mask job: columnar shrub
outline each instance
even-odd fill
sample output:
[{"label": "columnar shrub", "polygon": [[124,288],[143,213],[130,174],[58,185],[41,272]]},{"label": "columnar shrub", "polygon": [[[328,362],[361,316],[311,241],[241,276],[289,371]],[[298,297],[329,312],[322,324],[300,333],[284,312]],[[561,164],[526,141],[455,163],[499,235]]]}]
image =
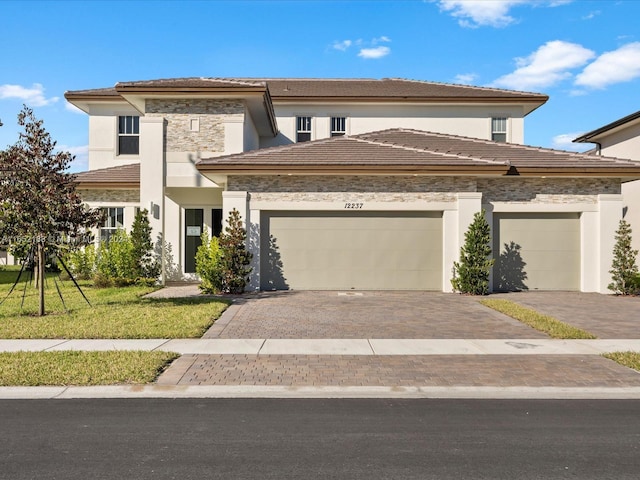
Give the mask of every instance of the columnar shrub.
[{"label": "columnar shrub", "polygon": [[248,277],[252,269],[249,265],[252,259],[252,254],[246,250],[246,230],[242,225],[242,221],[239,212],[234,208],[230,213],[224,232],[220,235],[219,244],[221,251],[222,291],[226,293],[238,294],[243,292],[248,282]]},{"label": "columnar shrub", "polygon": [[135,263],[135,267],[134,278],[141,279],[156,279],[160,273],[160,264],[155,253],[151,235],[152,229],[149,222],[147,209],[142,209],[136,215],[132,227],[130,238],[132,243],[133,255]]},{"label": "columnar shrub", "polygon": [[199,276],[201,280],[200,289],[205,293],[217,293],[222,291],[221,252],[216,236],[209,239],[207,232],[203,232],[201,237],[202,243],[198,249],[195,258],[196,272]]},{"label": "columnar shrub", "polygon": [[608,289],[613,291],[615,294],[626,295],[632,295],[637,294],[640,290],[640,286],[638,282],[638,267],[636,261],[638,250],[632,249],[632,231],[628,222],[621,220],[615,236],[616,241],[613,252],[614,258],[612,264],[612,268],[609,272],[612,276],[612,283],[608,284]]},{"label": "columnar shrub", "polygon": [[492,251],[491,247],[490,228],[485,218],[485,211],[476,213],[470,226],[465,234],[465,243],[461,249],[459,262],[454,262],[454,275],[451,281],[454,290],[463,293],[475,295],[486,295],[489,291],[489,277],[494,261],[491,257]]}]

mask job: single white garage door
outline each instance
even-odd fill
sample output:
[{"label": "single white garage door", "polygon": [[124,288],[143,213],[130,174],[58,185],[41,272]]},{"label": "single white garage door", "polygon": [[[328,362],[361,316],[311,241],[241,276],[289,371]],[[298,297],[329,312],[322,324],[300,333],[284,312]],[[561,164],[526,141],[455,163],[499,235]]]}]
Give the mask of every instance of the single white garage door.
[{"label": "single white garage door", "polygon": [[579,214],[537,213],[528,214],[516,213],[494,214],[494,256],[496,260],[494,268],[494,291],[535,290],[580,290],[580,221]]},{"label": "single white garage door", "polygon": [[262,290],[285,289],[314,289],[339,290],[352,289],[375,290],[442,290],[442,212],[306,212],[261,212],[261,239],[260,270],[261,286]]}]

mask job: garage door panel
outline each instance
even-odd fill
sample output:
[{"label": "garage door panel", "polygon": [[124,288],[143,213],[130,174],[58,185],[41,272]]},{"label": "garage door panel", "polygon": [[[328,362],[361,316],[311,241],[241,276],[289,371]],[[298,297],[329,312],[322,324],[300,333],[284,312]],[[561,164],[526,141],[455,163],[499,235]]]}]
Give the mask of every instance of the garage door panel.
[{"label": "garage door panel", "polygon": [[[319,289],[441,289],[442,275],[442,215],[438,212],[263,212],[261,219],[261,287],[265,289],[274,288]],[[268,238],[273,238],[281,261],[280,268],[273,268],[273,251],[268,244]]]},{"label": "garage door panel", "polygon": [[[521,289],[522,288],[548,290],[580,290],[580,222],[578,214],[546,213],[529,214],[523,213],[513,213],[511,214],[494,214],[494,251],[497,257],[494,272],[494,289],[499,290]],[[515,286],[509,282],[510,278],[522,279],[521,283]],[[512,246],[516,246],[514,252]]]}]

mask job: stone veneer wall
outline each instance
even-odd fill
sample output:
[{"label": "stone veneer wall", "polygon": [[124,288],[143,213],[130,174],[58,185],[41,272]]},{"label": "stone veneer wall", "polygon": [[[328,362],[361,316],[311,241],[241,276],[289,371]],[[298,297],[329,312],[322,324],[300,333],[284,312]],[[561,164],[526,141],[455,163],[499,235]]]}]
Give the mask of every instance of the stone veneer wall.
[{"label": "stone veneer wall", "polygon": [[559,178],[525,178],[521,177],[486,179],[477,179],[473,177],[415,176],[292,176],[272,175],[270,176],[230,176],[228,180],[228,191],[250,191],[252,200],[261,201],[378,201],[386,202],[421,201],[455,201],[457,192],[483,192],[483,203],[496,202],[539,203],[597,203],[597,194],[619,194],[621,190],[620,179]]},{"label": "stone veneer wall", "polygon": [[619,194],[621,190],[620,179],[560,178],[507,178],[496,179],[478,179],[478,191],[483,192],[483,202],[553,203],[557,204],[568,203],[597,203],[597,194]]},{"label": "stone veneer wall", "polygon": [[83,201],[88,202],[111,202],[115,203],[130,202],[140,202],[140,192],[136,189],[83,189],[79,191]]},{"label": "stone veneer wall", "polygon": [[[236,115],[241,123],[244,118],[244,107],[241,101],[235,100],[195,99],[148,99],[146,103],[146,116],[157,117],[163,117],[166,122],[164,142],[165,152],[197,152],[201,151],[214,152],[224,152],[224,141],[225,135],[223,119]],[[190,129],[190,120],[195,118],[199,119],[199,131],[193,133]]]},{"label": "stone veneer wall", "polygon": [[475,178],[456,177],[392,176],[273,176],[230,176],[228,180],[228,190],[251,192],[251,200],[262,201],[377,201],[382,202],[425,201],[456,201],[456,192],[473,192],[476,188]]}]

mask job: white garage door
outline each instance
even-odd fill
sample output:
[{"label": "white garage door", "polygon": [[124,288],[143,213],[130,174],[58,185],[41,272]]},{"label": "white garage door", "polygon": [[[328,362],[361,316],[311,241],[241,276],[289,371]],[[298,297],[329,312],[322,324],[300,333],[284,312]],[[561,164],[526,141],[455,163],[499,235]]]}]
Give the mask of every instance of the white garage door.
[{"label": "white garage door", "polygon": [[580,290],[580,223],[579,214],[538,213],[534,214],[511,213],[494,214],[494,256],[496,260],[494,271],[494,291],[535,290]]},{"label": "white garage door", "polygon": [[262,290],[283,289],[294,289],[435,290],[442,290],[442,212],[263,212],[261,218],[261,245],[260,266],[261,286]]}]

